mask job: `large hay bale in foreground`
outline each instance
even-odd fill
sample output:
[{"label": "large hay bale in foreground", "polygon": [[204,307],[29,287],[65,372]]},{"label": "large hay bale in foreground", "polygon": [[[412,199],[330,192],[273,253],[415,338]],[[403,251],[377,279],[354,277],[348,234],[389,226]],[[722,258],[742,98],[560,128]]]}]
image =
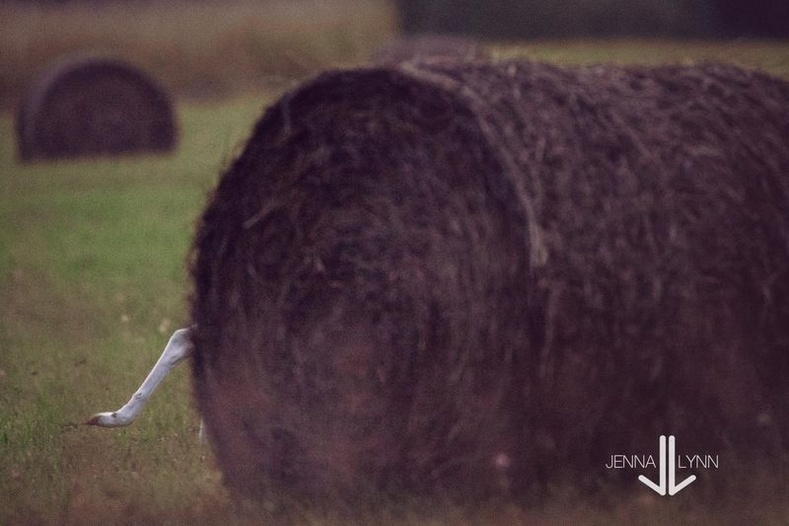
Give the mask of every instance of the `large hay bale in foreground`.
[{"label": "large hay bale in foreground", "polygon": [[166,93],[154,80],[138,69],[117,59],[105,57],[79,56],[65,59],[48,68],[36,82],[18,108],[16,118],[19,155],[22,160],[66,158],[147,151],[169,151],[175,147],[177,130],[172,106]]},{"label": "large hay bale in foreground", "polygon": [[523,493],[537,481],[564,473],[600,474],[609,455],[621,452],[652,453],[660,434],[675,434],[687,451],[772,455],[786,449],[789,333],[789,83],[724,65],[561,68],[543,64],[515,63],[430,63],[327,73],[282,98],[259,121],[243,153],[225,172],[200,222],[194,247],[195,392],[228,485],[256,495],[284,489],[309,495],[344,499],[377,490],[480,496],[501,491]]}]

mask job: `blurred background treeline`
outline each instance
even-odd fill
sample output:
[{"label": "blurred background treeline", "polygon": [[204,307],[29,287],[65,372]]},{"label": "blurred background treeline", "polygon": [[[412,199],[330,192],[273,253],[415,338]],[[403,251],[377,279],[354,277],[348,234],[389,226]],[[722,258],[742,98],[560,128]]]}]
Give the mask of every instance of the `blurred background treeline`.
[{"label": "blurred background treeline", "polygon": [[[405,32],[449,32],[496,38],[533,38],[577,36],[600,36],[619,35],[634,36],[731,37],[736,36],[765,37],[789,37],[789,3],[785,0],[395,0],[401,27]],[[124,3],[149,6],[153,4],[171,5],[178,0],[50,0],[0,0],[7,4],[59,5]],[[272,3],[272,0],[257,0],[259,4]],[[302,0],[291,0],[295,3],[309,3]],[[194,1],[181,0],[182,3],[190,4]]]},{"label": "blurred background treeline", "polygon": [[[146,70],[181,100],[218,100],[268,89],[273,93],[329,67],[364,64],[375,49],[402,34],[442,33],[472,36],[500,49],[518,44],[519,53],[528,52],[528,43],[541,43],[541,51],[557,42],[588,48],[588,39],[649,39],[660,44],[664,59],[685,59],[666,50],[682,43],[717,42],[738,42],[737,53],[749,52],[747,48],[789,39],[789,0],[222,0],[0,0],[0,111],[13,108],[38,75],[54,60],[77,53],[102,53],[120,57]],[[597,45],[589,60],[617,60],[609,47]],[[787,57],[774,57],[764,68],[782,74],[789,66]],[[758,57],[771,56],[760,47]],[[552,52],[550,60],[562,57]]]},{"label": "blurred background treeline", "polygon": [[789,2],[785,0],[396,0],[403,29],[408,32],[438,31],[470,34],[483,37],[517,39],[582,37],[632,36],[702,38],[761,37],[789,37]]}]

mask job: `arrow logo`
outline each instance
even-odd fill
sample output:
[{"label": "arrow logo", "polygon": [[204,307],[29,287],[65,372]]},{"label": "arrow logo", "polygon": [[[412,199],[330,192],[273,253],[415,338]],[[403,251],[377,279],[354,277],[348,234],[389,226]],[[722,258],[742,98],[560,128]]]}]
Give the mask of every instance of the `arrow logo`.
[{"label": "arrow logo", "polygon": [[666,436],[662,434],[659,438],[659,451],[660,455],[659,476],[659,484],[657,484],[643,475],[639,475],[638,480],[654,491],[664,497],[668,491],[669,496],[673,496],[696,480],[696,476],[692,475],[676,485],[676,441],[673,435],[668,436],[668,453],[666,446]]}]

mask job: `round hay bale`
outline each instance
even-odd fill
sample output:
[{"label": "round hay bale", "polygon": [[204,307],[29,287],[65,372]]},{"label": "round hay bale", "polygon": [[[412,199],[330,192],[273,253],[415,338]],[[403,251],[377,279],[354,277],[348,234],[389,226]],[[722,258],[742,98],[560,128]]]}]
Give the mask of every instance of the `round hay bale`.
[{"label": "round hay bale", "polygon": [[433,59],[476,60],[489,58],[489,54],[479,42],[466,37],[450,35],[425,34],[399,38],[385,44],[375,50],[370,59],[372,64],[381,65],[395,65],[401,62],[416,60]]},{"label": "round hay bale", "polygon": [[563,68],[530,62],[427,63],[327,73],[282,98],[260,119],[244,151],[224,173],[199,223],[193,250],[193,320],[197,324],[193,370],[196,397],[227,484],[246,494],[267,495],[281,491],[348,501],[373,490],[478,497],[504,492],[525,495],[533,485],[567,473],[601,474],[609,454],[653,452],[660,434],[673,434],[690,451],[772,454],[788,446],[789,307],[789,83],[725,65]]},{"label": "round hay bale", "polygon": [[175,147],[177,131],[172,105],[166,93],[154,80],[138,69],[117,59],[104,57],[82,56],[67,58],[48,68],[38,80],[17,109],[16,121],[19,155],[22,160],[66,158],[147,151],[170,151]]}]

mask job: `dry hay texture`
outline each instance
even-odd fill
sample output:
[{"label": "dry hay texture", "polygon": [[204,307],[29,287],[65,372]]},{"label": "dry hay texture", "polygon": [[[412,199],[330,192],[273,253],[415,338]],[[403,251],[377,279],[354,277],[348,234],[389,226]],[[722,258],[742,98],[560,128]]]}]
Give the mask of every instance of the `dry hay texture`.
[{"label": "dry hay texture", "polygon": [[381,66],[386,65],[395,65],[402,62],[418,60],[437,59],[470,60],[479,60],[488,58],[488,52],[479,42],[467,37],[451,35],[429,34],[423,34],[399,38],[385,44],[375,50],[370,58],[371,63]]},{"label": "dry hay texture", "polygon": [[603,466],[610,454],[654,454],[659,434],[674,434],[684,451],[773,459],[787,449],[789,433],[789,83],[775,78],[723,65],[563,68],[530,62],[459,63],[435,62],[327,73],[283,97],[261,118],[241,156],[226,170],[199,224],[193,254],[193,319],[198,324],[194,373],[196,396],[228,485],[251,495],[270,495],[282,489],[308,496],[343,500],[378,491],[476,498],[498,494],[523,495],[561,475],[608,476]]},{"label": "dry hay texture", "polygon": [[171,102],[166,92],[151,78],[133,66],[115,58],[79,55],[68,57],[47,68],[21,102],[17,110],[16,121],[19,157],[24,160],[68,158],[150,151],[170,151],[176,146],[177,128]]}]

